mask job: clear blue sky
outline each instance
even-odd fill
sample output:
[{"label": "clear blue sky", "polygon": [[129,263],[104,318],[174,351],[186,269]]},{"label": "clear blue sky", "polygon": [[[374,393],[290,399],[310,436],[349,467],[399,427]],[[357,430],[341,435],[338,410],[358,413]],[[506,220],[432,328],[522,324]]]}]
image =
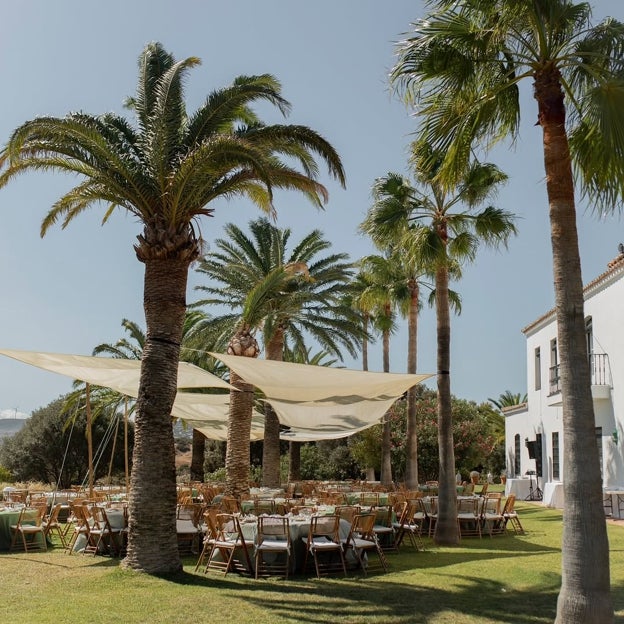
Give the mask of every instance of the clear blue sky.
[{"label": "clear blue sky", "polygon": [[[403,105],[388,93],[387,74],[394,61],[394,45],[415,19],[425,14],[418,0],[321,0],[311,3],[283,0],[233,0],[229,2],[144,0],[95,2],[80,0],[25,0],[4,4],[0,24],[0,71],[3,87],[0,142],[4,143],[14,128],[37,115],[57,115],[80,109],[95,114],[113,110],[123,114],[123,98],[134,93],[138,56],[146,42],[158,40],[178,58],[197,55],[204,62],[188,74],[187,95],[189,109],[195,109],[211,89],[227,85],[238,74],[272,73],[282,82],[284,95],[293,104],[289,121],[310,126],[324,135],[339,151],[348,175],[346,191],[323,176],[331,195],[326,210],[320,213],[295,194],[279,196],[277,225],[292,228],[295,240],[319,227],[333,243],[334,250],[349,252],[354,260],[374,250],[356,231],[370,204],[370,189],[374,179],[391,171],[406,173],[407,148],[416,125]],[[0,192],[0,347],[90,355],[95,345],[121,338],[123,317],[142,323],[143,268],[131,249],[140,226],[121,211],[101,227],[102,209],[79,216],[65,231],[55,228],[42,240],[39,236],[40,220],[70,182],[59,175],[28,174]],[[525,344],[521,329],[553,306],[551,253],[542,160],[540,127],[535,126],[536,110],[529,89],[524,95],[522,138],[513,149],[499,149],[489,157],[512,178],[497,200],[499,205],[519,215],[519,235],[504,252],[482,251],[456,288],[463,297],[463,313],[452,321],[452,390],[458,397],[482,401],[506,391],[526,391]],[[70,380],[0,356],[0,411],[29,413],[70,389]],[[585,205],[578,204],[584,282],[603,272],[624,237],[621,219],[615,217],[599,222]],[[258,212],[241,202],[218,205],[215,217],[202,223],[202,235],[209,242],[222,235],[223,224],[233,220],[244,227]],[[420,317],[418,371],[435,372],[435,318],[427,308]],[[406,369],[405,330],[392,337],[391,371],[402,372]],[[594,1],[595,18],[611,15],[624,21],[624,4],[619,0]],[[370,369],[381,370],[381,346],[372,345]],[[188,301],[194,301],[197,278],[190,273]],[[267,121],[279,121],[277,117],[261,112]],[[361,362],[347,361],[348,367],[361,368]]]}]

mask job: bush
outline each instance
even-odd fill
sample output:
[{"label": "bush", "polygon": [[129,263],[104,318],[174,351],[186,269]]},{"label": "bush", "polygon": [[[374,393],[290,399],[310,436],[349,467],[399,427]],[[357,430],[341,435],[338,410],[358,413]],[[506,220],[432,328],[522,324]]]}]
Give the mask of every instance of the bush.
[{"label": "bush", "polygon": [[5,483],[10,483],[13,481],[11,472],[6,468],[2,466],[0,466],[0,483],[7,482]]}]

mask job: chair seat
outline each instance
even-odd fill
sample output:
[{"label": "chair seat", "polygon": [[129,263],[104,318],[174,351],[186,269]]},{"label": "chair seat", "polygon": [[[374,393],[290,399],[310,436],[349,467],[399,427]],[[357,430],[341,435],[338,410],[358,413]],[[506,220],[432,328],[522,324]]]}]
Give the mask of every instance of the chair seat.
[{"label": "chair seat", "polygon": [[290,545],[288,542],[280,540],[270,540],[266,539],[256,547],[259,550],[290,550]]}]

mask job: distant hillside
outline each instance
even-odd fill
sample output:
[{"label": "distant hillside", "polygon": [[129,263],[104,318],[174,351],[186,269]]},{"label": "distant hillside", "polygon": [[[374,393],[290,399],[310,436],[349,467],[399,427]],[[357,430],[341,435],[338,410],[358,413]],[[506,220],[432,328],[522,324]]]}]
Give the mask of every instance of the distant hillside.
[{"label": "distant hillside", "polygon": [[25,419],[12,419],[0,419],[0,438],[13,435],[19,431],[22,427],[26,421]]}]

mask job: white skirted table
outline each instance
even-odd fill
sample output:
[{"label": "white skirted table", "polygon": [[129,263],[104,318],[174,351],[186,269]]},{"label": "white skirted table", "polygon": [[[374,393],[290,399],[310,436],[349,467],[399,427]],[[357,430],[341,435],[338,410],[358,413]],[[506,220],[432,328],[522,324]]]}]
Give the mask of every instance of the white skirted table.
[{"label": "white skirted table", "polygon": [[548,507],[562,509],[564,505],[564,499],[563,484],[560,482],[547,482],[544,484],[543,499],[543,504]]},{"label": "white skirted table", "polygon": [[512,479],[507,479],[505,489],[505,495],[515,494],[517,500],[525,500],[529,496],[530,490],[530,478],[514,478]]}]

